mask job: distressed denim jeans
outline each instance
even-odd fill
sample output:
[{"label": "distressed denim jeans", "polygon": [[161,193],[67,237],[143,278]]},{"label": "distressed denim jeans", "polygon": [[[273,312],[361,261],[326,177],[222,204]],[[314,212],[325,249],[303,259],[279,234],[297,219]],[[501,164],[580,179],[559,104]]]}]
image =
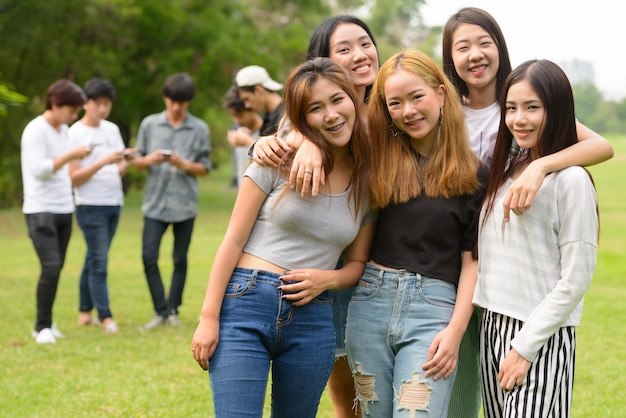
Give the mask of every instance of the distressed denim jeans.
[{"label": "distressed denim jeans", "polygon": [[214,405],[215,417],[222,418],[262,417],[267,384],[271,369],[272,418],[315,417],[322,394],[334,363],[334,338],[330,298],[326,291],[305,306],[294,306],[282,297],[284,293],[277,288],[282,284],[281,275],[263,271],[236,268],[227,287],[220,315],[220,338],[215,353],[209,360],[209,374]]},{"label": "distressed denim jeans", "polygon": [[402,270],[382,270],[368,263],[363,276],[355,289],[349,306],[346,333],[346,345],[348,358],[355,380],[357,397],[364,417],[387,418],[446,417],[454,379],[454,375],[447,379],[442,377],[435,381],[432,376],[425,379],[422,367],[428,360],[428,351],[434,338],[450,322],[456,299],[456,287],[450,283]]}]

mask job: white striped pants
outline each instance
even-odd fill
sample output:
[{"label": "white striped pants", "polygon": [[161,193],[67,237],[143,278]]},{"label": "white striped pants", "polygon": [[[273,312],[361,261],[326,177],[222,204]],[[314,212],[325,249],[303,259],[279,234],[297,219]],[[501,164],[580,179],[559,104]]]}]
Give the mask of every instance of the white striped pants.
[{"label": "white striped pants", "polygon": [[539,351],[537,356],[532,364],[524,383],[510,391],[501,390],[498,378],[499,367],[511,348],[511,342],[524,323],[516,319],[484,309],[481,332],[480,345],[481,374],[483,386],[484,412],[485,418],[568,418],[570,414],[574,378],[575,358],[575,327],[562,327],[553,335]]}]

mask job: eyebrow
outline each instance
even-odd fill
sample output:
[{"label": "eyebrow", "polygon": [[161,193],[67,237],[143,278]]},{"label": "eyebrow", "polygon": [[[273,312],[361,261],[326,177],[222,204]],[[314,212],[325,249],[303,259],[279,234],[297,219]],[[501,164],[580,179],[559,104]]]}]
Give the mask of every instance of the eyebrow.
[{"label": "eyebrow", "polygon": [[[404,96],[411,96],[419,92],[421,92],[425,90],[425,89],[421,87],[415,88],[417,89],[412,90],[407,94]],[[401,96],[395,96],[387,98],[384,100],[390,100],[397,99]]]},{"label": "eyebrow", "polygon": [[[339,90],[329,96],[330,101],[338,96],[345,94],[346,96],[347,94],[345,91],[341,90]],[[322,102],[324,100],[318,100],[314,101],[311,101],[306,107],[306,109],[314,105],[316,105]]]},{"label": "eyebrow", "polygon": [[[494,38],[490,35],[488,34],[483,34],[478,37],[478,40],[483,40],[483,38],[487,38],[492,39]],[[464,42],[470,42],[468,39],[464,38],[455,42],[454,45],[457,45]]]},{"label": "eyebrow", "polygon": [[[348,40],[339,40],[332,46],[336,46],[342,44],[347,44],[351,42]],[[368,35],[364,35],[356,39],[359,41],[367,40],[371,41],[371,39]]]},{"label": "eyebrow", "polygon": [[[529,104],[537,103],[541,103],[543,102],[539,99],[530,99],[532,100],[527,100],[521,103],[526,105]],[[512,100],[508,100],[504,103],[509,104],[516,104],[517,102]]]}]

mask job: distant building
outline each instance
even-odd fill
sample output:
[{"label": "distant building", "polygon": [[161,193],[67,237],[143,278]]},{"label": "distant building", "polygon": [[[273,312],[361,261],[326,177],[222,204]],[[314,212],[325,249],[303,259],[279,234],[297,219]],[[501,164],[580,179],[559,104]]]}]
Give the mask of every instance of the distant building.
[{"label": "distant building", "polygon": [[572,85],[581,83],[585,82],[589,82],[595,85],[595,74],[594,70],[593,65],[590,61],[586,61],[575,59],[558,63],[567,75]]}]

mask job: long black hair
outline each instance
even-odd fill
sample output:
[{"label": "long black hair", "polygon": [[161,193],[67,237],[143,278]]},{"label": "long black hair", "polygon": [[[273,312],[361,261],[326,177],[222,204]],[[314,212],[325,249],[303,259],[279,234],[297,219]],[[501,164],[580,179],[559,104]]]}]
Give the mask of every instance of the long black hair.
[{"label": "long black hair", "polygon": [[[330,39],[338,25],[344,23],[354,24],[362,28],[367,34],[375,46],[377,46],[376,41],[368,25],[359,18],[349,15],[339,15],[325,20],[317,27],[311,36],[307,53],[307,60],[311,60],[315,58],[323,57],[330,58]],[[366,87],[365,102],[368,102],[372,85]],[[380,59],[377,53],[379,63]]]}]

